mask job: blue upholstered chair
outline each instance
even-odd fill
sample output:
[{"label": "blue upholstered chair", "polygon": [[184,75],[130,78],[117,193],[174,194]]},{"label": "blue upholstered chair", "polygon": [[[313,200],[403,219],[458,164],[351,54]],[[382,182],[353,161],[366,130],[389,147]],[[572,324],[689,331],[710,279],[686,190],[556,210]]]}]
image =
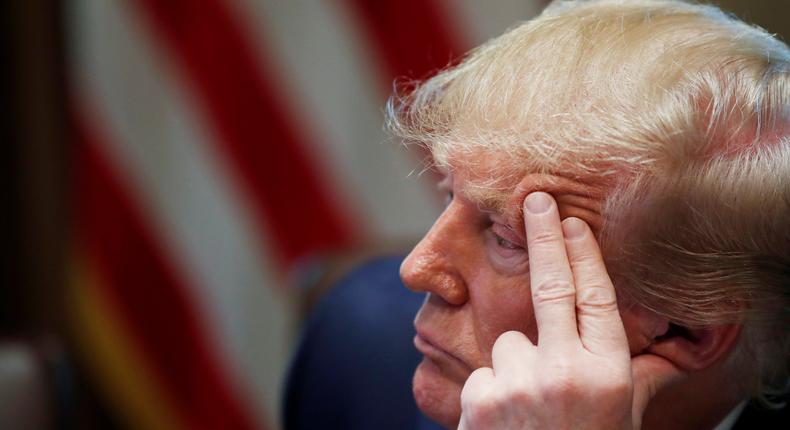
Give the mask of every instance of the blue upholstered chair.
[{"label": "blue upholstered chair", "polygon": [[397,273],[402,257],[376,259],[356,270],[329,291],[312,312],[306,324],[289,372],[285,391],[283,423],[287,430],[317,429],[425,430],[442,428],[423,416],[416,407],[411,390],[412,375],[421,358],[413,345],[414,329],[412,321],[425,295],[409,292],[403,286]]}]

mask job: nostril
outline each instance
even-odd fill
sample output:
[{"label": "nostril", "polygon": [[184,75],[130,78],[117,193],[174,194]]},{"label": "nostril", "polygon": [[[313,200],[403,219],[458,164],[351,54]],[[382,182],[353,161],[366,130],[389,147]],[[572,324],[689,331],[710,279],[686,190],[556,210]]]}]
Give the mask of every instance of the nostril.
[{"label": "nostril", "polygon": [[463,280],[459,277],[453,274],[445,273],[441,280],[438,283],[442,286],[435,291],[441,298],[449,304],[456,306],[463,305],[468,299],[468,290]]},{"label": "nostril", "polygon": [[468,298],[468,292],[465,284],[462,278],[456,273],[443,266],[423,265],[408,265],[406,269],[401,271],[401,277],[405,286],[411,290],[418,292],[427,292],[440,298],[445,302],[451,305],[458,306],[464,304]]},{"label": "nostril", "polygon": [[451,305],[461,305],[467,301],[468,294],[466,286],[460,274],[440,255],[432,253],[415,253],[416,249],[402,262],[400,270],[400,276],[405,286],[412,291],[432,293]]}]

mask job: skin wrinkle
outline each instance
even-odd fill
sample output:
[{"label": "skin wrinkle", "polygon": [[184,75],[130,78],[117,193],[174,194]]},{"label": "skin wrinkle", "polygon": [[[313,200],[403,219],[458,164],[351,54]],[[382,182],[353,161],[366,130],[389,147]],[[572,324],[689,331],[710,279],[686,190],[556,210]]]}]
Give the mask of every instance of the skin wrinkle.
[{"label": "skin wrinkle", "polygon": [[[535,191],[543,191],[551,194],[556,200],[563,219],[571,216],[579,218],[588,223],[596,236],[603,226],[601,215],[602,201],[604,194],[602,185],[552,174],[534,173],[524,174],[518,183],[509,187],[511,191],[494,193],[488,195],[478,192],[468,193],[469,186],[465,187],[463,192],[465,197],[476,204],[481,211],[494,213],[500,215],[507,221],[507,225],[522,238],[527,237],[524,228],[522,202],[527,195]],[[472,182],[477,178],[473,176],[464,179]]]},{"label": "skin wrinkle", "polygon": [[520,228],[520,233],[525,236],[524,228],[522,203],[528,194],[537,191],[543,191],[552,195],[556,199],[562,219],[572,216],[578,217],[588,223],[595,233],[599,231],[602,225],[600,210],[602,206],[601,201],[603,194],[600,188],[562,177],[549,175],[536,175],[532,174],[525,177],[515,189],[507,204],[509,212],[508,217],[514,224]]}]

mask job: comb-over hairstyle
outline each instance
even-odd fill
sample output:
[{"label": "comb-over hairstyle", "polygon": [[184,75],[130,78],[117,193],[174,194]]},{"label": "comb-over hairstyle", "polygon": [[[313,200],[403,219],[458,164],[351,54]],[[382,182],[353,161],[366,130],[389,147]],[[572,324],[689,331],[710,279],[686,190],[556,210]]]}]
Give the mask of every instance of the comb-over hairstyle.
[{"label": "comb-over hairstyle", "polygon": [[604,223],[598,234],[608,266],[619,294],[687,328],[740,323],[744,328],[729,364],[743,372],[743,392],[764,398],[786,388],[790,361],[790,51],[787,46],[762,29],[744,23],[714,7],[675,1],[556,1],[539,16],[470,52],[460,63],[423,82],[401,88],[388,103],[388,126],[398,137],[427,146],[434,163],[450,171],[459,167],[477,170],[470,191],[479,198],[504,205],[517,178],[534,171],[602,184],[607,189],[602,212]]}]

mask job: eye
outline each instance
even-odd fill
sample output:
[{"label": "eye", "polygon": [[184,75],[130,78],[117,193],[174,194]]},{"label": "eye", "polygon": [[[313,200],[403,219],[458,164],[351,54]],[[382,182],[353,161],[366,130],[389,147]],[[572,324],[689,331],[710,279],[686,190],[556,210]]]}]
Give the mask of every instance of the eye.
[{"label": "eye", "polygon": [[498,246],[505,249],[512,250],[517,250],[522,249],[522,247],[518,245],[503,238],[495,233],[493,233],[493,235]]},{"label": "eye", "polygon": [[491,265],[498,273],[506,275],[517,275],[524,274],[528,269],[529,262],[528,253],[524,240],[519,233],[502,221],[492,217],[485,229],[485,245],[487,257]]},{"label": "eye", "polygon": [[503,231],[503,229],[495,224],[487,229],[486,236],[486,253],[489,261],[494,269],[499,273],[508,275],[523,274],[528,268],[529,261],[527,250],[520,244],[508,239],[508,233]]},{"label": "eye", "polygon": [[519,253],[525,250],[523,242],[512,229],[499,222],[492,222],[489,227],[489,233],[492,240],[491,244],[496,247],[499,251],[511,255],[509,254]]},{"label": "eye", "polygon": [[445,200],[444,202],[445,206],[449,206],[449,204],[453,201],[454,195],[453,191],[452,190],[448,190],[446,193]]},{"label": "eye", "polygon": [[450,205],[454,198],[452,177],[448,174],[446,175],[438,182],[437,187],[439,192],[444,194],[444,206],[446,207]]}]

